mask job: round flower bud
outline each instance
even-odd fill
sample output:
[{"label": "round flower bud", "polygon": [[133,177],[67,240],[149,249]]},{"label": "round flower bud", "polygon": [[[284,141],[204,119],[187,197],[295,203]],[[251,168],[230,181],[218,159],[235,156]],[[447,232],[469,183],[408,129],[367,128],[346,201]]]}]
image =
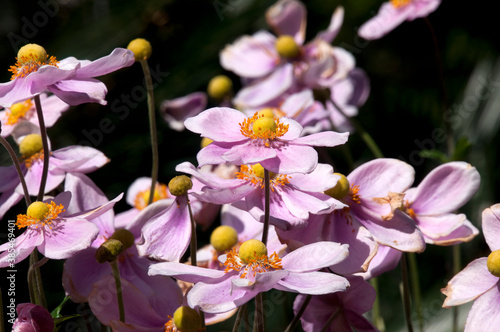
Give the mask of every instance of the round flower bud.
[{"label": "round flower bud", "polygon": [[120,254],[124,250],[124,246],[121,241],[114,239],[109,239],[104,242],[101,245],[97,250],[95,254],[96,260],[100,263],[111,262],[115,261]]},{"label": "round flower bud", "polygon": [[262,108],[262,109],[258,111],[258,117],[267,117],[275,119],[274,118],[274,112],[273,108],[269,107],[265,107],[267,108]]},{"label": "round flower bud", "polygon": [[232,88],[232,82],[227,76],[223,75],[220,75],[213,77],[210,81],[207,88],[207,92],[210,97],[214,99],[221,99],[225,96],[229,94]]},{"label": "round flower bud", "polygon": [[293,58],[299,55],[300,51],[299,47],[292,36],[288,35],[281,35],[276,41],[275,46],[278,53],[281,57],[286,58]]},{"label": "round flower bud", "polygon": [[487,267],[490,273],[496,277],[500,277],[500,250],[495,250],[488,256],[487,261]]},{"label": "round flower bud", "polygon": [[129,230],[125,229],[117,229],[110,238],[111,239],[119,240],[123,245],[124,249],[128,249],[134,245],[135,241],[134,235]]},{"label": "round flower bud", "polygon": [[168,183],[168,188],[171,194],[175,196],[181,196],[187,194],[188,190],[190,190],[191,189],[193,185],[191,180],[188,176],[184,175],[180,175],[182,176],[177,176],[170,180],[169,185]]},{"label": "round flower bud", "polygon": [[25,158],[26,158],[30,157],[39,152],[43,149],[43,145],[41,136],[38,134],[30,134],[26,136],[25,136],[21,142],[19,146],[19,151],[21,155]]},{"label": "round flower bud", "polygon": [[252,260],[258,259],[263,256],[267,256],[267,248],[264,243],[260,241],[255,239],[250,240],[246,241],[240,246],[239,253],[239,257],[243,263],[248,264]]},{"label": "round flower bud", "polygon": [[340,178],[337,183],[333,188],[331,188],[324,192],[326,194],[338,200],[340,200],[345,197],[346,197],[350,190],[350,185],[348,180],[343,174],[339,173],[333,173],[338,176],[339,174]]},{"label": "round flower bud", "polygon": [[212,233],[210,237],[210,243],[216,251],[221,252],[225,252],[229,250],[238,243],[238,236],[237,232],[233,227],[225,225],[221,225],[216,228]]},{"label": "round flower bud", "polygon": [[47,53],[45,49],[41,46],[36,44],[27,44],[19,49],[17,56],[18,63],[22,65],[31,62],[45,62],[47,59]]},{"label": "round flower bud", "polygon": [[214,141],[206,137],[203,137],[201,143],[201,148],[205,148],[207,146]]},{"label": "round flower bud", "polygon": [[42,221],[49,211],[49,209],[45,203],[38,201],[31,203],[27,209],[27,216],[31,218],[34,218]]},{"label": "round flower bud", "polygon": [[262,117],[254,121],[253,125],[252,129],[255,134],[264,133],[265,131],[276,132],[277,128],[277,127],[276,123],[273,118],[267,117]]},{"label": "round flower bud", "polygon": [[202,328],[202,322],[199,313],[195,310],[187,306],[181,306],[174,312],[173,316],[173,320],[174,324],[178,331],[183,332],[196,332]]},{"label": "round flower bud", "polygon": [[135,60],[138,62],[141,61],[146,60],[151,56],[152,52],[152,48],[150,42],[142,38],[138,38],[133,40],[128,44],[127,49],[133,52],[135,56]]}]

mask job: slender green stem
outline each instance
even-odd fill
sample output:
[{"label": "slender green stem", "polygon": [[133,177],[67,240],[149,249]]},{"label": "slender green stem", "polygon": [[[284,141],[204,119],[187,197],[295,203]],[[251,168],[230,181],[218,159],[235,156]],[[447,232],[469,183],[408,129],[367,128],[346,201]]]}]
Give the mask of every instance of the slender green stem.
[{"label": "slender green stem", "polygon": [[270,173],[268,170],[264,169],[264,174],[265,204],[264,209],[265,207],[264,216],[264,222],[262,238],[262,243],[267,244],[269,226],[270,210]]},{"label": "slender green stem", "polygon": [[47,179],[49,166],[49,159],[50,153],[48,145],[48,141],[46,127],[44,121],[43,113],[39,95],[34,97],[34,98],[39,124],[41,139],[42,137],[42,142],[44,154],[43,167],[42,174],[39,191],[37,198],[38,201],[42,201],[45,191],[45,187]]},{"label": "slender green stem", "polygon": [[44,257],[42,260],[38,261],[38,250],[35,248],[30,255],[30,267],[28,270],[28,287],[30,294],[30,299],[32,303],[40,305],[46,308],[47,307],[40,270],[40,267],[48,261],[48,258]]},{"label": "slender green stem", "polygon": [[300,321],[300,319],[302,315],[307,307],[312,297],[312,295],[308,294],[303,302],[301,307],[290,323],[287,327],[284,332],[292,332],[297,326]]},{"label": "slender green stem", "polygon": [[151,139],[152,153],[152,173],[151,178],[152,178],[149,198],[148,205],[153,202],[155,189],[158,178],[159,158],[157,136],[156,120],[155,113],[155,106],[152,79],[147,60],[142,60],[140,62],[144,73],[146,85],[147,93],[147,99],[149,119]]},{"label": "slender green stem", "polygon": [[121,322],[125,323],[125,313],[124,306],[122,289],[121,280],[120,274],[117,262],[115,259],[114,261],[110,263],[110,265],[112,269],[114,279],[117,293],[117,297],[119,312],[119,318]]},{"label": "slender green stem", "polygon": [[407,326],[409,332],[413,332],[413,328],[411,318],[411,304],[408,273],[407,259],[405,253],[401,257],[400,263],[402,278],[402,297],[403,307],[405,319]]},{"label": "slender green stem", "polygon": [[264,332],[264,322],[263,301],[263,293],[258,293],[255,298],[255,312],[254,321],[253,332]]},{"label": "slender green stem", "polygon": [[25,180],[19,161],[14,151],[6,139],[1,136],[0,137],[0,142],[5,148],[9,154],[12,160],[18,174],[23,190],[25,200],[27,207],[31,204],[31,200],[29,194]]},{"label": "slender green stem", "polygon": [[[453,260],[453,275],[455,275],[459,273],[461,269],[461,253],[460,246],[461,245],[457,244],[452,246]],[[458,306],[453,306],[452,309],[453,309],[452,314],[452,330],[453,332],[457,332],[459,330],[458,327],[458,314],[459,310]]]},{"label": "slender green stem", "polygon": [[412,290],[412,294],[414,301],[414,305],[418,320],[419,324],[419,328],[421,332],[425,331],[424,330],[424,322],[422,310],[422,306],[420,286],[417,262],[415,253],[407,253],[408,259]]},{"label": "slender green stem", "polygon": [[244,305],[240,306],[237,312],[237,314],[235,322],[233,327],[232,332],[238,332],[242,319],[244,315],[247,304],[245,303]]},{"label": "slender green stem", "polygon": [[372,309],[372,320],[375,326],[378,330],[382,332],[385,331],[385,325],[382,315],[381,317],[380,304],[380,298],[378,283],[378,279],[379,278],[375,277],[371,279],[370,278],[370,283],[375,290],[376,294],[376,296]]},{"label": "slender green stem", "polygon": [[362,126],[355,118],[349,117],[346,115],[342,108],[331,99],[333,105],[345,118],[349,120],[353,126],[372,153],[376,158],[383,158],[383,154],[374,140],[371,136]]},{"label": "slender green stem", "polygon": [[193,266],[197,266],[197,243],[196,226],[191,207],[189,198],[187,193],[186,192],[186,196],[188,208],[191,224],[191,239],[190,244],[191,264]]}]

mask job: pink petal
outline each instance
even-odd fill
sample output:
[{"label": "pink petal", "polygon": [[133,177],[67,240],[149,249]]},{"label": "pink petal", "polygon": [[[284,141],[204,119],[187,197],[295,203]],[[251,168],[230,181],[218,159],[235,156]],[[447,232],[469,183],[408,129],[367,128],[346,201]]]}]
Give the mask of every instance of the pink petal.
[{"label": "pink petal", "polygon": [[156,260],[173,261],[179,261],[183,254],[185,253],[191,238],[191,223],[186,202],[184,197],[177,197],[176,203],[171,204],[167,210],[156,215],[145,224],[142,230],[142,236],[141,240],[138,244],[138,250],[141,255],[146,255]]},{"label": "pink petal", "polygon": [[[274,148],[265,146],[264,143],[259,140],[249,140],[242,144],[234,145],[229,151],[225,152],[222,158],[226,161],[237,165],[261,163],[263,167],[267,168],[262,162],[267,159],[275,158],[278,152]],[[274,170],[270,168],[269,171],[276,171]],[[206,147],[210,147],[213,143]]]},{"label": "pink petal", "polygon": [[132,51],[122,48],[115,48],[112,53],[108,55],[91,62],[81,61],[82,64],[80,69],[76,72],[76,79],[84,79],[88,78],[101,76],[115,71],[119,69],[133,65],[135,61],[135,57]]},{"label": "pink petal", "polygon": [[240,133],[241,128],[240,124],[246,119],[245,115],[241,112],[227,107],[215,107],[206,110],[194,117],[188,118],[184,123],[185,127],[190,131],[201,134],[202,137],[206,137],[218,142],[238,142],[246,139],[247,138]]},{"label": "pink petal", "polygon": [[335,10],[331,18],[331,20],[327,30],[322,31],[317,34],[316,38],[322,39],[328,43],[332,43],[332,42],[338,34],[340,30],[343,23],[344,15],[344,9],[341,5],[335,9]]},{"label": "pink petal", "polygon": [[[28,228],[20,235],[15,238],[14,245],[8,241],[0,245],[0,268],[12,267],[12,264],[16,264],[20,262],[30,255],[34,248],[38,246],[43,243],[44,237],[41,231]],[[8,252],[10,248],[11,252]],[[12,248],[14,251],[12,252]],[[13,253],[14,255],[12,258]]]},{"label": "pink petal", "polygon": [[500,323],[500,306],[498,305],[500,302],[500,286],[497,282],[496,286],[486,292],[478,298],[474,303],[468,314],[464,332],[493,332],[497,330]]},{"label": "pink petal", "polygon": [[284,268],[293,272],[307,272],[316,271],[322,268],[337,264],[346,259],[349,254],[348,249],[348,245],[343,245],[334,242],[322,241],[323,242],[318,242],[307,245],[293,251],[282,258],[282,264]]},{"label": "pink petal", "polygon": [[311,173],[305,174],[295,173],[297,174],[290,175],[289,179],[291,187],[296,188],[303,191],[316,192],[323,192],[335,186],[340,178],[340,175],[334,175],[333,166],[326,164],[318,164],[317,166]]},{"label": "pink petal", "polygon": [[470,241],[479,234],[479,230],[468,220],[464,220],[463,224],[459,227],[451,232],[451,233],[447,235],[433,240],[434,244],[445,246],[452,245],[464,242],[468,242]]},{"label": "pink petal", "polygon": [[70,105],[77,105],[85,103],[98,103],[105,106],[107,103],[105,99],[107,92],[107,88],[104,83],[92,78],[83,78],[81,79],[63,80],[48,87],[49,90],[66,103]]},{"label": "pink petal", "polygon": [[278,282],[289,275],[291,273],[287,270],[276,270],[274,271],[258,273],[255,276],[255,280],[251,280],[243,278],[232,278],[232,291],[242,290],[246,292],[256,292],[260,293],[265,292],[269,290],[275,286]]},{"label": "pink petal", "polygon": [[276,37],[266,31],[260,31],[251,36],[242,36],[232,44],[225,47],[220,53],[220,58],[221,66],[225,69],[233,72],[242,77],[253,78],[258,78],[270,74],[275,68],[279,57],[275,49],[275,45]]},{"label": "pink petal", "polygon": [[403,192],[410,187],[414,180],[414,170],[412,166],[404,162],[394,159],[379,158],[365,163],[357,168],[347,176],[348,180],[351,185],[359,185],[359,195],[362,197],[383,197],[387,196],[388,192]]},{"label": "pink petal", "polygon": [[464,162],[451,162],[442,165],[436,168],[428,174],[415,190],[410,197],[405,197],[411,204],[411,208],[418,214],[426,214],[424,215],[447,213],[457,210],[465,204],[478,190],[480,183],[480,176],[478,171],[468,163]]},{"label": "pink petal", "polygon": [[109,264],[99,264],[95,258],[96,248],[88,248],[67,259],[64,264],[63,276],[62,279],[65,292],[70,295],[73,302],[80,303],[88,302],[88,297],[92,289],[93,284],[103,278],[112,274],[111,268]]},{"label": "pink petal", "polygon": [[488,258],[486,257],[476,259],[470,263],[460,272],[451,279],[446,287],[440,291],[447,296],[443,304],[443,307],[456,306],[473,300],[480,296],[498,284],[499,278],[494,276],[488,271],[486,263]]},{"label": "pink petal", "polygon": [[317,167],[318,155],[315,149],[309,146],[291,144],[284,145],[282,149],[276,149],[276,157],[261,161],[260,163],[265,169],[278,174],[283,174],[300,173],[304,174],[312,172]]},{"label": "pink petal", "polygon": [[371,40],[378,39],[385,35],[401,24],[403,22],[409,18],[414,10],[413,6],[409,5],[396,9],[389,1],[381,5],[378,14],[366,22],[359,28],[358,33],[361,37],[367,40]]},{"label": "pink petal", "polygon": [[96,225],[84,219],[72,218],[67,218],[51,225],[52,226],[44,226],[45,241],[37,247],[41,253],[48,258],[53,259],[65,259],[73,256],[80,251],[89,247],[100,232]]},{"label": "pink petal", "polygon": [[361,276],[366,280],[376,277],[388,271],[392,270],[398,266],[402,253],[401,251],[383,245],[379,245],[377,253],[370,263],[367,272],[355,274]]},{"label": "pink petal", "polygon": [[483,232],[486,242],[491,250],[491,251],[500,250],[500,204],[496,204],[482,211],[482,224]]},{"label": "pink petal", "polygon": [[52,152],[53,162],[59,168],[67,172],[72,172],[87,173],[95,171],[110,161],[103,153],[98,150],[91,147],[81,146],[69,146]]},{"label": "pink petal", "polygon": [[233,103],[239,107],[259,107],[280,96],[292,86],[293,80],[293,65],[290,63],[286,63],[279,66],[269,75],[262,79],[253,82],[249,85],[241,89],[234,98]]},{"label": "pink petal", "polygon": [[197,115],[205,109],[207,104],[207,97],[206,93],[200,92],[196,92],[182,97],[170,100],[164,100],[160,105],[160,112],[165,120],[173,130],[180,131],[185,130],[184,122],[187,118],[192,117]]},{"label": "pink petal", "polygon": [[227,162],[221,157],[230,150],[234,145],[234,143],[217,142],[213,142],[207,146],[199,151],[197,155],[197,160],[200,167],[207,165],[219,165]]},{"label": "pink petal", "polygon": [[463,224],[467,217],[463,214],[440,214],[442,215],[424,216],[416,216],[416,222],[419,228],[426,237],[430,240],[448,235]]},{"label": "pink petal", "polygon": [[278,282],[276,289],[287,291],[297,292],[303,294],[318,295],[344,291],[349,287],[349,282],[343,277],[331,273],[321,272],[309,272],[299,273],[291,272],[289,276]]},{"label": "pink petal", "polygon": [[268,24],[274,31],[278,35],[288,35],[294,37],[294,38],[298,45],[302,45],[305,39],[305,35],[307,14],[304,4],[298,1],[290,0],[281,0],[269,8],[266,13],[266,20]]},{"label": "pink petal", "polygon": [[153,276],[160,275],[173,277],[177,279],[192,283],[196,283],[202,281],[209,282],[210,279],[218,279],[223,277],[227,274],[223,271],[184,264],[173,262],[163,262],[150,265],[148,275]]},{"label": "pink petal", "polygon": [[349,133],[345,132],[346,133],[339,133],[331,131],[324,132],[313,134],[301,137],[293,141],[293,144],[300,145],[318,146],[333,147],[346,143],[348,139]]},{"label": "pink petal", "polygon": [[16,192],[15,193],[15,189],[12,189],[1,193],[0,198],[0,219],[16,204],[24,197],[20,194]]}]

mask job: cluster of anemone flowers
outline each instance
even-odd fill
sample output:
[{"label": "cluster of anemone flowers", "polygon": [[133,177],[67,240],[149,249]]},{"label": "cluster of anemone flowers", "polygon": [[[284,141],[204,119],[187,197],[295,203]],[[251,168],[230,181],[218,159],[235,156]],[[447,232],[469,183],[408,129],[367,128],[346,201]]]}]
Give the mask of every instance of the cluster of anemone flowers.
[{"label": "cluster of anemone flowers", "polygon": [[[241,89],[233,91],[233,81],[226,75],[215,76],[208,84],[207,92],[198,92],[165,101],[155,107],[148,59],[154,50],[150,42],[140,37],[96,60],[58,59],[36,43],[29,43],[20,48],[8,82],[0,84],[1,141],[12,160],[12,165],[0,168],[0,219],[25,202],[14,223],[19,234],[0,244],[0,269],[8,272],[26,258],[31,263],[28,274],[29,302],[16,303],[15,309],[3,302],[5,325],[15,331],[56,331],[79,315],[60,315],[66,301],[86,305],[105,331],[218,331],[221,322],[232,321],[232,331],[274,331],[273,314],[285,302],[272,294],[283,294],[292,301],[285,331],[385,331],[379,299],[384,290],[377,287],[377,277],[400,266],[402,313],[411,332],[415,322],[424,330],[420,294],[411,291],[411,283],[419,283],[415,257],[429,246],[453,246],[473,240],[481,231],[459,210],[477,193],[482,179],[477,169],[466,161],[448,160],[418,178],[414,167],[405,161],[383,156],[375,141],[355,118],[370,94],[369,74],[356,65],[356,57],[344,48],[331,45],[342,27],[345,9],[337,7],[328,26],[306,42],[306,5],[296,0],[278,0],[262,16],[270,28],[230,41],[220,52],[220,67],[241,79]],[[95,77],[123,70],[139,62],[145,74],[151,135],[152,165],[151,175],[129,180],[128,190],[111,199],[93,182],[91,173],[112,162],[97,148],[79,145],[52,148],[47,131],[72,106],[95,102],[107,108],[107,86]],[[474,301],[466,319],[465,331],[496,331],[500,322],[500,203],[483,210],[481,229],[491,254],[474,260],[442,286],[443,308]],[[164,184],[158,178],[159,165],[156,120],[159,114],[173,131],[185,131],[200,138],[201,145],[194,164],[185,160],[174,167],[179,175]],[[380,39],[404,22],[426,17],[439,8],[440,0],[390,0],[356,32],[365,40]],[[374,157],[341,174],[331,161],[317,152],[346,147],[355,134],[361,137]],[[41,271],[48,260],[63,260],[61,283],[66,296],[58,308],[47,308]],[[122,199],[131,207],[115,214],[114,205]],[[212,231],[203,245],[197,239],[208,230]],[[208,99],[217,105],[207,109]]]}]

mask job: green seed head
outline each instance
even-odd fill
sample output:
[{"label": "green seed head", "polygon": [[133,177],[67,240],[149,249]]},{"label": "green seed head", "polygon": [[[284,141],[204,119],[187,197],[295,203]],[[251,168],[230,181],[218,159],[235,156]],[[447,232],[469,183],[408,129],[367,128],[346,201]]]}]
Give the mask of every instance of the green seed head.
[{"label": "green seed head", "polygon": [[339,173],[333,173],[338,176],[339,174],[340,178],[337,183],[333,188],[328,189],[325,193],[326,194],[338,200],[340,200],[345,197],[346,197],[350,190],[350,185],[348,180],[343,174]]},{"label": "green seed head", "polygon": [[172,179],[168,184],[168,188],[171,194],[175,196],[181,196],[187,194],[188,190],[190,190],[191,189],[193,185],[191,180],[188,176],[184,175],[180,175],[182,176],[177,176]]},{"label": "green seed head", "polygon": [[291,59],[289,58],[294,58],[298,56],[300,52],[300,48],[299,47],[292,36],[288,35],[281,35],[277,40],[275,44],[276,49],[279,55],[284,58]]},{"label": "green seed head", "polygon": [[196,332],[202,328],[202,322],[199,313],[195,310],[187,306],[181,306],[174,312],[173,319],[176,328],[181,332]]}]

